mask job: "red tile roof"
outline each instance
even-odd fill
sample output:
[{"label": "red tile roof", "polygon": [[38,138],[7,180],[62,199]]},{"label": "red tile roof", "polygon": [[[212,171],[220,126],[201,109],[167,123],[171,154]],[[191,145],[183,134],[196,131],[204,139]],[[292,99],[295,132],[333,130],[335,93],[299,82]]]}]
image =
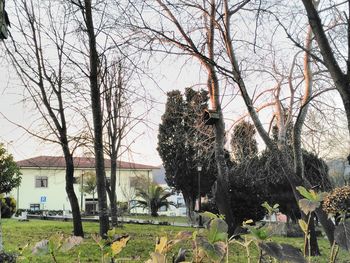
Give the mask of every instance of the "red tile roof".
[{"label": "red tile roof", "polygon": [[[54,156],[39,156],[37,157],[31,158],[23,160],[17,162],[17,165],[22,168],[25,167],[44,167],[51,168],[49,167],[60,168],[65,168],[65,161],[64,157]],[[91,157],[73,157],[75,168],[95,168],[95,158]],[[122,161],[118,161],[117,164],[118,169],[143,169],[148,170],[155,169],[159,169],[159,167],[141,164],[126,162]],[[105,167],[109,168],[111,167],[109,159],[105,159]]]}]

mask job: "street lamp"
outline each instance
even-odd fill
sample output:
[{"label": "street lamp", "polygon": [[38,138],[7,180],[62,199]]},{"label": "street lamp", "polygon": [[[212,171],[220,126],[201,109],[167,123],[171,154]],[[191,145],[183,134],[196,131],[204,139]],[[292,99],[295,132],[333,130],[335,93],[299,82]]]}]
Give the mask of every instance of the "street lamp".
[{"label": "street lamp", "polygon": [[84,210],[83,209],[83,202],[84,196],[83,185],[84,175],[85,171],[83,170],[82,169],[81,180],[81,187],[80,192],[81,190],[81,198],[80,202],[81,200],[80,211]]},{"label": "street lamp", "polygon": [[[198,212],[201,213],[201,178],[200,174],[202,170],[202,165],[200,164],[197,165],[198,177]],[[201,227],[203,226],[202,221],[202,217],[199,213],[199,220],[198,224],[200,228]]]}]

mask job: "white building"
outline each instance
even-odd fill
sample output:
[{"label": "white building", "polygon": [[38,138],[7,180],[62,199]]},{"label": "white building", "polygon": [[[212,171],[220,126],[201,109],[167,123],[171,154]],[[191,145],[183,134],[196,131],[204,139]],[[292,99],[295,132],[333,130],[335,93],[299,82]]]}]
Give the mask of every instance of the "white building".
[{"label": "white building", "polygon": [[[22,180],[21,184],[18,188],[13,190],[11,194],[17,201],[18,208],[22,209],[41,210],[39,209],[52,210],[62,210],[67,211],[71,210],[70,204],[65,189],[65,162],[63,157],[49,156],[40,156],[16,162],[22,171]],[[117,200],[121,202],[129,202],[135,198],[135,183],[142,177],[152,180],[152,172],[160,168],[157,167],[134,163],[118,161],[117,179],[116,186]],[[90,171],[95,172],[95,158],[74,157],[75,173],[75,178],[84,178],[84,173]],[[94,197],[80,191],[80,184],[76,183],[74,186],[78,200],[84,211],[93,211],[97,209],[97,196]],[[105,159],[105,163],[107,178],[110,173],[110,161]]]}]

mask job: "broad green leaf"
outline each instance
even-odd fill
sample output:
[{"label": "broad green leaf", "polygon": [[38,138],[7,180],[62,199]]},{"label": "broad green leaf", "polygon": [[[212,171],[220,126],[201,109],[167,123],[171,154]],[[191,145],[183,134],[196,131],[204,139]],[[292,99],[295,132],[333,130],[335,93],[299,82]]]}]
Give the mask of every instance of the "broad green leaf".
[{"label": "broad green leaf", "polygon": [[302,196],[311,201],[312,200],[314,200],[314,196],[306,189],[302,186],[300,186],[296,187],[296,188]]},{"label": "broad green leaf", "polygon": [[227,239],[227,234],[228,228],[227,224],[224,220],[217,218],[211,221],[208,228],[208,234],[207,239],[208,237],[209,242],[213,244],[218,241],[226,241]]},{"label": "broad green leaf", "polygon": [[314,211],[320,206],[320,202],[316,201],[312,201],[307,199],[300,199],[298,203],[300,208],[306,215]]},{"label": "broad green leaf", "polygon": [[334,233],[334,237],[335,241],[339,246],[340,247],[345,250],[350,251],[350,222],[348,221],[344,221],[346,222],[342,222],[337,226],[336,227]]},{"label": "broad green leaf", "polygon": [[206,212],[200,213],[198,214],[200,215],[207,218],[211,219],[215,219],[219,217],[215,214],[207,211]]},{"label": "broad green leaf", "polygon": [[251,227],[250,230],[251,233],[256,239],[261,240],[266,240],[270,235],[268,229],[267,229],[264,227],[258,229],[256,228]]},{"label": "broad green leaf", "polygon": [[300,227],[304,233],[305,234],[309,233],[308,232],[308,226],[306,222],[304,220],[300,219],[298,221]]},{"label": "broad green leaf", "polygon": [[119,240],[112,243],[111,248],[113,256],[114,256],[120,253],[125,246],[126,248],[126,245],[130,238],[130,236],[128,236],[123,238],[122,238]]},{"label": "broad green leaf", "polygon": [[265,201],[261,206],[265,208],[266,210],[271,211],[272,209],[272,207]]}]

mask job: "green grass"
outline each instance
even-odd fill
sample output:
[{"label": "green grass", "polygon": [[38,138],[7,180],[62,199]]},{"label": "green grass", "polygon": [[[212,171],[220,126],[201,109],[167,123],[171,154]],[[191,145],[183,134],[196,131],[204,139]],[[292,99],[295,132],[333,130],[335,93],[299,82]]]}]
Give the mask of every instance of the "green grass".
[{"label": "green grass", "polygon": [[[29,247],[33,247],[36,242],[49,237],[53,234],[59,232],[63,233],[67,236],[71,234],[71,222],[49,221],[31,220],[27,222],[21,222],[11,219],[4,219],[2,225],[3,229],[5,250],[8,251],[17,252],[19,247],[29,244]],[[145,262],[149,257],[149,253],[153,251],[155,243],[156,237],[166,234],[171,237],[181,230],[196,230],[188,228],[169,226],[159,226],[143,225],[125,224],[122,228],[117,229],[118,234],[129,234],[131,238],[126,247],[120,254],[120,258],[129,258],[131,261],[118,261],[121,262]],[[98,232],[98,223],[84,223],[84,229],[86,237],[83,243],[77,247],[66,253],[57,253],[57,261],[66,263],[73,262],[78,262],[78,254],[80,258],[80,262],[100,262],[101,256],[98,247],[91,237],[91,234]],[[245,249],[236,244],[231,244],[229,250],[229,262],[245,263],[247,260]],[[319,263],[328,262],[329,252],[330,251],[328,242],[324,239],[320,237],[319,241],[322,257],[312,258],[311,262]],[[271,240],[294,245],[300,249],[304,241],[300,238],[289,238],[275,237]],[[26,249],[24,254],[30,257],[27,261],[20,262],[40,262],[44,263],[53,262],[48,255],[38,257],[32,257],[29,249]],[[350,262],[350,254],[341,251],[337,263],[343,263]],[[252,245],[251,254],[251,262],[257,262],[257,249]],[[185,245],[190,249],[190,244]]]},{"label": "green grass", "polygon": [[127,215],[121,217],[123,218],[140,219],[145,220],[163,222],[169,222],[170,224],[177,223],[189,223],[189,221],[187,217],[175,216],[163,216],[153,217],[149,215]]}]

